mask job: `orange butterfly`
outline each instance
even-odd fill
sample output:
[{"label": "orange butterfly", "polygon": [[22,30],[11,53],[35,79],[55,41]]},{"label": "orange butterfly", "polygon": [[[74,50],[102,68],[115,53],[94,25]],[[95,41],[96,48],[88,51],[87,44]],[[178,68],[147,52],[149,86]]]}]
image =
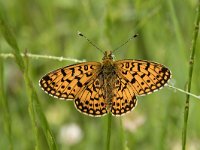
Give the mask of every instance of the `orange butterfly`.
[{"label": "orange butterfly", "polygon": [[42,89],[48,94],[54,97],[66,100],[74,100],[75,107],[81,112],[88,115],[97,117],[105,115],[110,112],[115,116],[120,116],[126,113],[131,111],[136,106],[137,102],[136,96],[140,96],[151,93],[160,89],[165,86],[171,77],[171,71],[163,65],[158,63],[144,60],[122,60],[114,61],[112,55],[112,51],[105,51],[102,63],[98,62],[88,62],[80,63],[64,67],[51,72],[45,75],[39,82]]}]

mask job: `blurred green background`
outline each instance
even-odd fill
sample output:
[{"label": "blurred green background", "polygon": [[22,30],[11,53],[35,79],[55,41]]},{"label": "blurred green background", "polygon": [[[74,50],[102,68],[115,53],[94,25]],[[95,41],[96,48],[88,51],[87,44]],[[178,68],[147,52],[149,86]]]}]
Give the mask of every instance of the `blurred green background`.
[{"label": "blurred green background", "polygon": [[[27,51],[34,54],[60,56],[81,60],[94,61],[101,61],[103,55],[84,39],[77,36],[77,30],[83,33],[101,48],[104,50],[113,50],[137,32],[139,37],[131,41],[115,53],[115,59],[142,59],[155,61],[165,65],[172,71],[173,77],[170,83],[184,90],[188,77],[188,64],[195,17],[197,4],[197,0],[169,0],[165,1],[153,0],[144,1],[140,0],[126,0],[122,1],[116,0],[86,0],[82,1],[74,0],[0,0],[0,7],[2,15],[17,39],[21,52]],[[185,94],[166,87],[156,93],[138,98],[138,105],[132,112],[120,118],[113,117],[111,131],[111,149],[123,149],[124,142],[126,148],[130,150],[136,149],[139,150],[177,150],[181,149],[183,118],[185,99]],[[106,145],[107,127],[107,117],[94,118],[83,115],[76,110],[72,102],[59,101],[49,96],[42,91],[38,85],[39,79],[48,72],[63,66],[69,65],[75,63],[68,61],[59,61],[48,59],[34,59],[30,58],[28,67],[32,81],[39,97],[40,102],[56,141],[58,149],[79,150],[100,150],[104,149]],[[35,136],[28,110],[28,99],[23,77],[14,59],[8,58],[3,60],[4,66],[5,90],[11,117],[12,137],[13,145],[14,149],[19,150],[34,149],[35,145]],[[194,150],[200,149],[200,101],[191,97],[189,120],[188,121],[187,149]],[[194,72],[192,83],[192,93],[200,95],[200,55],[200,45],[198,41],[195,59]],[[4,129],[4,112],[1,104],[0,106],[0,149],[3,150],[9,149],[9,142]],[[40,149],[49,149],[44,135],[38,122],[39,132]],[[6,42],[2,36],[0,36],[0,45],[1,53],[11,53],[11,48]]]}]

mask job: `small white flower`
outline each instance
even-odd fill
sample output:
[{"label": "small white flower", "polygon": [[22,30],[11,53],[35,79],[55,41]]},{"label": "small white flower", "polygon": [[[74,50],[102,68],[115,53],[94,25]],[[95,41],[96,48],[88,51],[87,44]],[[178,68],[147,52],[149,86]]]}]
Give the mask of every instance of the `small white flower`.
[{"label": "small white flower", "polygon": [[60,129],[59,138],[61,143],[71,145],[78,144],[76,143],[80,142],[83,137],[83,134],[81,129],[77,124],[73,123],[65,125]]}]

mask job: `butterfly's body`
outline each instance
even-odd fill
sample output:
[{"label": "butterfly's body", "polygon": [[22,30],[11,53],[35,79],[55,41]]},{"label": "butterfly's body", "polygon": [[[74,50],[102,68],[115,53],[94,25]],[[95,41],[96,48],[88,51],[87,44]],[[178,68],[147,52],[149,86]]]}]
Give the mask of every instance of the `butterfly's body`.
[{"label": "butterfly's body", "polygon": [[51,72],[44,76],[40,81],[40,85],[45,92],[54,97],[66,100],[69,99],[74,100],[76,108],[81,112],[88,115],[93,116],[101,116],[106,114],[110,112],[116,116],[120,116],[126,113],[131,111],[136,105],[137,101],[136,96],[139,96],[152,93],[152,92],[156,91],[166,85],[171,77],[171,73],[169,69],[162,65],[158,63],[142,60],[122,60],[114,61],[112,55],[112,51],[105,51],[104,56],[101,63],[99,62],[89,62],[81,63],[64,67]]},{"label": "butterfly's body", "polygon": [[117,78],[116,76],[114,63],[111,51],[106,51],[104,55],[104,56],[101,69],[102,70],[100,74],[101,78],[100,79],[100,83],[102,84],[104,93],[105,93],[105,101],[106,99],[105,103],[107,107],[107,109],[109,112],[112,104],[112,100],[114,96],[113,90],[114,88],[114,83],[115,83]]}]

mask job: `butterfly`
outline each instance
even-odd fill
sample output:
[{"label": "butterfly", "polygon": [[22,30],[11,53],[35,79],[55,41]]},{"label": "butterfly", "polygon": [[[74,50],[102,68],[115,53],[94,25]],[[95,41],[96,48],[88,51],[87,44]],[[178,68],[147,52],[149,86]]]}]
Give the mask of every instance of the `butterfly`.
[{"label": "butterfly", "polygon": [[115,116],[120,116],[129,112],[135,108],[137,103],[137,96],[142,96],[156,91],[160,89],[166,85],[171,77],[171,72],[168,68],[161,64],[155,62],[143,60],[130,60],[132,59],[114,61],[113,58],[112,51],[105,51],[104,56],[101,62],[85,62],[72,65],[57,69],[49,73],[42,77],[39,83],[42,89],[48,94],[56,98],[67,100],[73,100],[76,108],[82,113],[90,116],[99,117],[111,113]]}]

